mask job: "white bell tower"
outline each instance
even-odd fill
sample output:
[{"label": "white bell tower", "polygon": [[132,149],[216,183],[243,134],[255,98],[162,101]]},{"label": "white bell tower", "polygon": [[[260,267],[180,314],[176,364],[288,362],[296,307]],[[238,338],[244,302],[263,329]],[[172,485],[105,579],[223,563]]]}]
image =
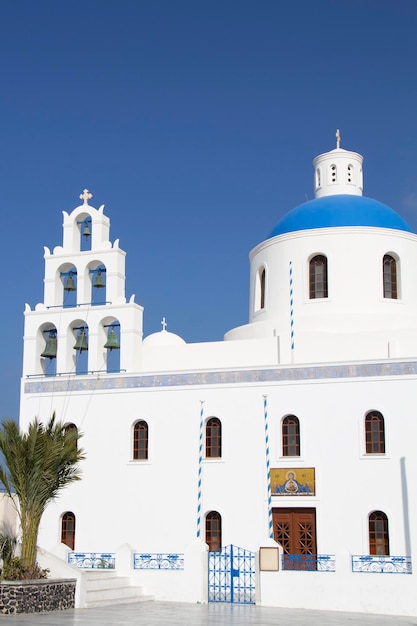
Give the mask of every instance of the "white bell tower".
[{"label": "white bell tower", "polygon": [[44,302],[36,305],[34,311],[26,304],[24,343],[23,376],[53,376],[67,374],[89,374],[97,372],[139,371],[141,363],[143,316],[143,308],[134,302],[134,295],[127,303],[125,296],[125,252],[119,248],[119,239],[112,244],[109,239],[110,221],[104,214],[104,204],[98,210],[88,204],[93,195],[86,189],[79,197],[84,202],[70,213],[63,211],[63,245],[55,247],[52,253],[45,246]]}]

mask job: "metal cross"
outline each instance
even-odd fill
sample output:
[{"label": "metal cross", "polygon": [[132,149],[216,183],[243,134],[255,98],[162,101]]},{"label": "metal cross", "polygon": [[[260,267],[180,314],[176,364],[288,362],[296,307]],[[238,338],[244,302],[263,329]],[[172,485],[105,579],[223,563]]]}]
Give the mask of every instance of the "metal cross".
[{"label": "metal cross", "polygon": [[341,140],[340,131],[341,130],[337,129],[336,134],[336,148],[339,149],[340,149],[340,142]]},{"label": "metal cross", "polygon": [[164,316],[161,322],[162,326],[162,328],[165,332],[167,325],[166,319]]},{"label": "metal cross", "polygon": [[79,196],[82,201],[83,199],[83,204],[86,205],[88,205],[88,200],[92,198],[94,196],[87,190],[89,189],[84,189],[82,194]]}]

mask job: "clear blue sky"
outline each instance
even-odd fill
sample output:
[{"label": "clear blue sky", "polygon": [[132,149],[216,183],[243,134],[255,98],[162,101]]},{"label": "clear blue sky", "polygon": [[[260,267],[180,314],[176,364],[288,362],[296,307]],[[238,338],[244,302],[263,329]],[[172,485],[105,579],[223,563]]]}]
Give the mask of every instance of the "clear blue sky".
[{"label": "clear blue sky", "polygon": [[23,315],[25,301],[33,307],[43,300],[43,248],[62,244],[62,209],[71,212],[85,186],[93,193],[92,206],[104,205],[111,222],[111,240],[118,238],[127,254],[127,294],[145,307],[145,335],[159,330],[161,317],[166,316],[169,330],[180,334],[188,342],[220,340],[228,329],[248,321],[248,252],[268,235],[282,214],[313,195],[313,157],[335,147],[334,130],[341,128],[342,146],[364,154],[365,193],[395,208],[417,229],[417,2],[411,0],[40,0],[3,0],[0,4],[1,125],[0,160],[1,252],[2,280],[0,376],[1,395],[0,416],[17,418],[22,355]]}]

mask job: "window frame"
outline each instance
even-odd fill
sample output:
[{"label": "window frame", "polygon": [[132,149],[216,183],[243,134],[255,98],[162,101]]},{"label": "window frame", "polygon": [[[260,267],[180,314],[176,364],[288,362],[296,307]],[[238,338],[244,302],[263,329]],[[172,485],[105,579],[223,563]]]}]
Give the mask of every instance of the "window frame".
[{"label": "window frame", "polygon": [[389,533],[389,523],[387,515],[383,511],[375,510],[368,515],[368,530],[369,552],[370,556],[390,556]]},{"label": "window frame", "polygon": [[[148,423],[144,420],[139,420],[134,423],[133,429],[132,454],[133,461],[145,461],[149,460],[149,428]],[[143,433],[145,433],[144,438]]]},{"label": "window frame", "polygon": [[[281,426],[281,442],[282,440],[281,453],[282,457],[301,457],[300,425],[300,421],[298,417],[292,414],[288,414],[282,419]],[[288,426],[292,426],[296,427],[291,432],[288,428]],[[294,437],[294,442],[289,441]]]},{"label": "window frame", "polygon": [[399,299],[398,260],[393,254],[387,253],[383,257],[382,263],[383,279],[383,299],[397,300]]},{"label": "window frame", "polygon": [[[364,421],[365,443],[365,453],[368,455],[385,455],[386,451],[385,422],[383,414],[379,411],[375,410],[371,410],[366,413]],[[377,428],[374,427],[376,423]]]},{"label": "window frame", "polygon": [[211,511],[206,514],[205,519],[205,541],[209,548],[210,552],[216,551],[220,551],[222,547],[222,518],[220,514],[216,511]]},{"label": "window frame", "polygon": [[328,260],[326,255],[322,254],[316,254],[310,258],[308,266],[309,299],[312,300],[324,299],[328,298]]},{"label": "window frame", "polygon": [[214,416],[211,417],[206,420],[205,437],[205,458],[209,459],[222,458],[222,424],[220,419]]},{"label": "window frame", "polygon": [[[66,511],[61,518],[61,543],[67,546],[72,550],[76,549],[75,548],[76,517],[72,511]],[[72,522],[72,528],[70,527]]]}]

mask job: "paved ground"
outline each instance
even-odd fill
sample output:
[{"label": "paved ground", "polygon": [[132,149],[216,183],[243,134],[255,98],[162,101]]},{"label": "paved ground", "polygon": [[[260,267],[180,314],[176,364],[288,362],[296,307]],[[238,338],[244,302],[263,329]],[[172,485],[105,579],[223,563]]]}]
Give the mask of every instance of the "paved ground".
[{"label": "paved ground", "polygon": [[384,616],[350,613],[281,609],[248,605],[210,604],[191,604],[160,602],[143,602],[141,603],[91,609],[79,609],[40,614],[9,616],[0,615],[1,626],[26,626],[168,626],[370,626],[417,626],[417,618]]}]

